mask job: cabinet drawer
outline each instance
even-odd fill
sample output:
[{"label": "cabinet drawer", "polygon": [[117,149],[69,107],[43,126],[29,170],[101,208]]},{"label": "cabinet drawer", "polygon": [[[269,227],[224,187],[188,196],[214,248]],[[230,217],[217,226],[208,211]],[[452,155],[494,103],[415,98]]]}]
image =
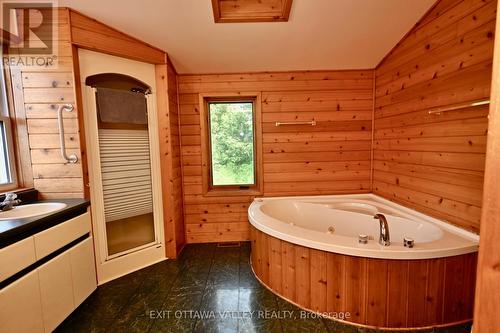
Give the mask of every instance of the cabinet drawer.
[{"label": "cabinet drawer", "polygon": [[0,281],[4,280],[25,268],[32,264],[36,261],[34,241],[34,237],[29,237],[4,248],[0,250]]},{"label": "cabinet drawer", "polygon": [[35,251],[37,259],[41,259],[49,254],[66,245],[72,241],[91,231],[90,215],[88,212],[79,216],[34,235]]}]

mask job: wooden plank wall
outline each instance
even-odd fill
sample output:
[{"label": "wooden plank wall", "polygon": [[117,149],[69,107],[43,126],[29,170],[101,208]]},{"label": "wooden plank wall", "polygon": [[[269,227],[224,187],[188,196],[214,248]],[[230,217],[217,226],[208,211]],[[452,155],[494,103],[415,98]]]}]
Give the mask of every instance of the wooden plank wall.
[{"label": "wooden plank wall", "polygon": [[183,214],[183,200],[179,123],[178,108],[177,85],[177,74],[172,64],[169,62],[166,64],[158,64],[155,68],[156,74],[158,113],[160,144],[161,166],[164,213],[164,220],[166,251],[167,258],[175,258],[185,243],[184,221]]},{"label": "wooden plank wall", "polygon": [[181,148],[180,125],[178,94],[177,74],[174,67],[170,61],[168,63],[168,79],[169,115],[171,127],[170,140],[172,148],[172,189],[174,200],[174,205],[173,210],[175,218],[176,229],[175,227],[176,245],[177,252],[178,254],[185,243],[185,232],[184,219],[183,200],[182,177]]},{"label": "wooden plank wall", "polygon": [[83,48],[95,51],[128,58],[131,59],[156,64],[162,64],[166,62],[166,54],[165,52],[142,41],[121,32],[96,20],[71,9],[70,11],[71,29],[71,36],[73,44]]},{"label": "wooden plank wall", "polygon": [[[73,70],[72,48],[70,39],[69,16],[67,9],[60,9],[58,26],[59,30],[58,41],[58,67],[48,66],[44,68],[27,66],[11,70],[11,76],[13,87],[13,93],[16,106],[16,125],[18,132],[27,133],[28,141],[23,138],[19,138],[19,145],[26,144],[29,148],[29,153],[24,158],[22,168],[31,168],[32,174],[32,180],[25,176],[21,185],[26,186],[34,185],[43,199],[54,198],[80,198],[84,197],[83,179],[77,110],[70,113],[64,112],[64,120],[66,145],[68,154],[76,154],[79,158],[79,162],[75,164],[67,164],[60,154],[57,119],[56,111],[61,104],[69,103],[75,105],[75,88]],[[22,174],[30,174],[23,169]]]},{"label": "wooden plank wall", "polygon": [[[373,99],[373,70],[361,71],[334,71],[205,75],[182,75],[178,76],[180,112],[186,234],[188,243],[249,240],[249,225],[247,217],[247,209],[254,197],[248,196],[238,196],[202,197],[202,176],[198,93],[237,93],[243,91],[262,92],[263,163],[264,196],[273,196],[356,193],[370,192],[370,160]],[[318,126],[275,126],[276,121],[314,120],[318,122]]]},{"label": "wooden plank wall", "polygon": [[[500,307],[500,271],[499,267],[500,259],[500,244],[498,240],[500,236],[500,123],[500,40],[496,40],[493,70],[492,101],[489,123],[487,154],[485,171],[484,200],[480,232],[481,236],[480,240],[476,290],[473,333],[492,333],[497,332],[500,325],[500,318],[497,314]],[[500,35],[500,20],[496,26],[496,33]]]},{"label": "wooden plank wall", "polygon": [[373,192],[389,199],[475,232],[479,230],[486,141],[488,107],[468,108],[429,116],[428,110],[434,107],[489,98],[490,90],[496,7],[496,0],[441,0],[393,50],[377,68],[376,73]]}]

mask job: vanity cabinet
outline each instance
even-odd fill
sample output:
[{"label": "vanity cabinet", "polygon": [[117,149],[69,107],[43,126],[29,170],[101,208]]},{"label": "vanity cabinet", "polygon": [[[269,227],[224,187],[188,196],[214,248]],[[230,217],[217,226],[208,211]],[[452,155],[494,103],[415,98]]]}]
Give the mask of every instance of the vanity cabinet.
[{"label": "vanity cabinet", "polygon": [[88,212],[29,237],[0,250],[0,261],[6,267],[1,270],[1,282],[4,286],[0,291],[0,332],[51,332],[77,307],[97,288],[93,243],[91,235],[90,215]]}]

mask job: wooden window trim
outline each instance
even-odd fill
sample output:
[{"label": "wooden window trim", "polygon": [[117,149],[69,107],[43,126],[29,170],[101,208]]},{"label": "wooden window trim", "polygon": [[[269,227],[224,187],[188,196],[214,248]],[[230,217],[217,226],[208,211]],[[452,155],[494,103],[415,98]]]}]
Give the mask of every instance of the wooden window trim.
[{"label": "wooden window trim", "polygon": [[[199,94],[200,121],[201,135],[202,176],[202,192],[204,196],[216,196],[249,195],[253,196],[262,194],[263,186],[262,157],[262,138],[261,115],[261,92],[241,92],[239,93],[219,93]],[[253,99],[254,134],[255,174],[255,185],[251,186],[247,189],[243,189],[236,185],[227,185],[211,186],[211,165],[209,125],[208,122],[208,103],[212,101],[225,101],[229,102],[248,101]]]},{"label": "wooden window trim", "polygon": [[7,95],[14,145],[16,163],[17,179],[17,188],[7,191],[15,191],[34,187],[34,181],[29,142],[29,138],[27,126],[22,79],[22,73],[20,69],[16,67],[8,67],[3,69],[5,70],[5,79]]},{"label": "wooden window trim", "polygon": [[0,114],[0,120],[4,123],[5,137],[7,147],[6,147],[9,159],[9,170],[11,178],[11,183],[0,185],[0,192],[8,192],[19,189],[21,183],[18,177],[19,171],[19,159],[17,151],[17,147],[18,143],[16,139],[17,130],[15,120],[15,116],[13,109],[11,85],[10,70],[1,66],[2,75],[3,77],[0,82],[2,92],[0,92],[0,97],[2,105],[2,114]]}]

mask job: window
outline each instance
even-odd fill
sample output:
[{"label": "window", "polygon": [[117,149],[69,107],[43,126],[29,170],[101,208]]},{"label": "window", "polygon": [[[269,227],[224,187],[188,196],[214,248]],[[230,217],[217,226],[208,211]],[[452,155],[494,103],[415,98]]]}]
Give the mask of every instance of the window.
[{"label": "window", "polygon": [[249,97],[213,96],[201,96],[203,113],[201,111],[203,147],[202,155],[203,159],[204,193],[208,194],[220,191],[233,192],[237,194],[255,194],[260,193],[259,177],[260,149],[258,142],[260,141],[260,121],[258,95],[248,96]]},{"label": "window", "polygon": [[3,68],[0,68],[1,73],[0,78],[0,191],[10,190],[17,187],[17,181],[15,169],[15,160],[12,136],[11,127],[8,109],[7,97],[6,93],[5,74]]}]

